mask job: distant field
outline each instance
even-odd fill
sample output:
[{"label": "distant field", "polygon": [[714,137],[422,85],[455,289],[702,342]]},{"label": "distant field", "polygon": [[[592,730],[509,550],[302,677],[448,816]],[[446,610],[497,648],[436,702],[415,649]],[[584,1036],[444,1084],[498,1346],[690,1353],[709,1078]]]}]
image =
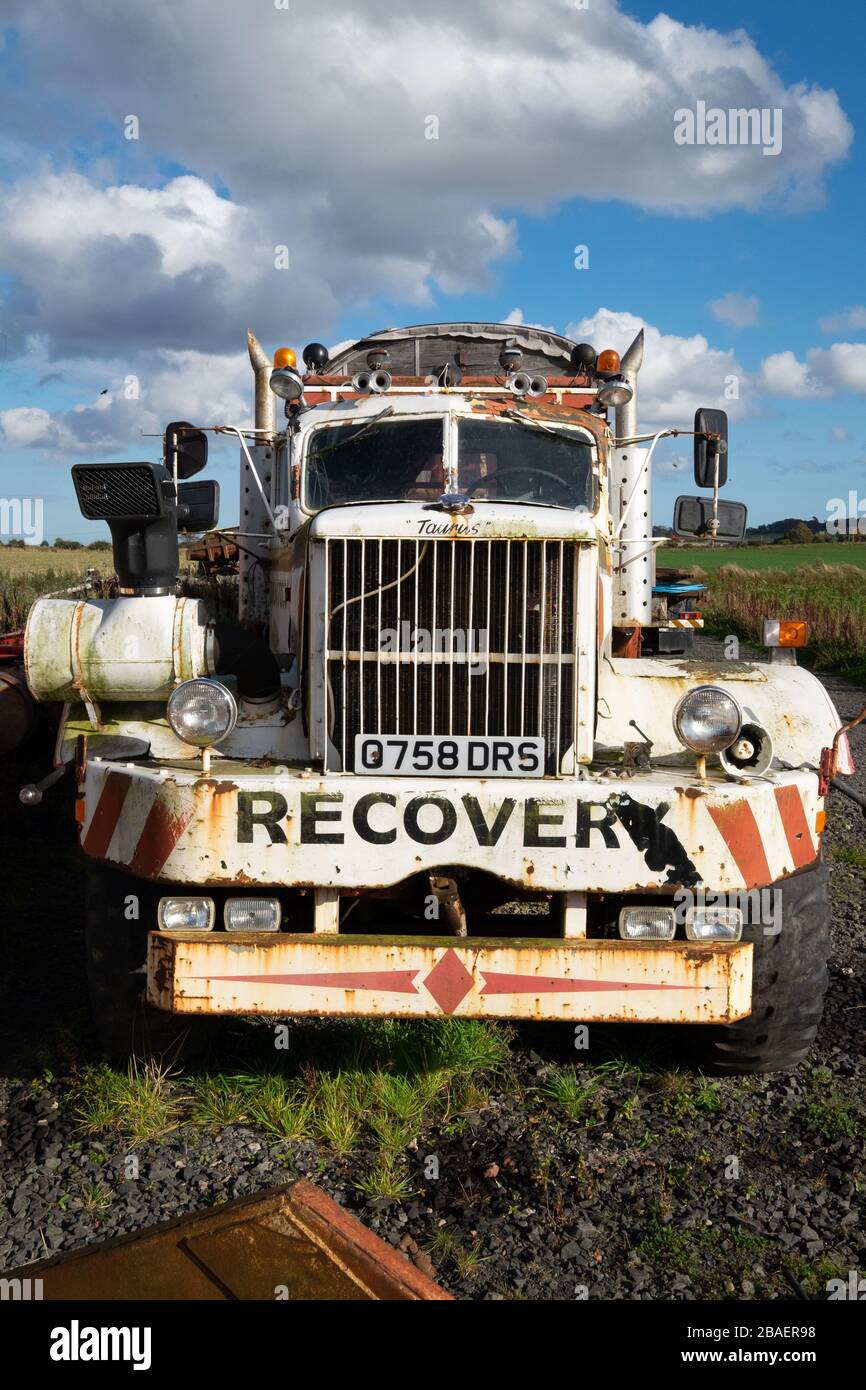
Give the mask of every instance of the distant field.
[{"label": "distant field", "polygon": [[105,574],[114,572],[111,549],[98,551],[78,550],[57,550],[53,548],[29,546],[24,548],[4,547],[0,548],[0,581],[7,576],[41,575],[50,570],[58,573],[80,575],[90,568],[94,568]]},{"label": "distant field", "polygon": [[59,593],[82,583],[87,569],[95,570],[96,596],[111,596],[114,579],[112,550],[59,550],[48,547],[32,547],[22,548],[0,547],[0,632],[20,628],[24,624],[30,605],[40,594]]},{"label": "distant field", "polygon": [[714,573],[725,565],[756,571],[775,570],[790,571],[805,565],[821,564],[834,567],[844,564],[866,568],[866,542],[835,543],[758,546],[740,549],[722,546],[715,548],[661,549],[658,553],[658,565],[667,567],[689,569],[697,566],[708,573]]}]

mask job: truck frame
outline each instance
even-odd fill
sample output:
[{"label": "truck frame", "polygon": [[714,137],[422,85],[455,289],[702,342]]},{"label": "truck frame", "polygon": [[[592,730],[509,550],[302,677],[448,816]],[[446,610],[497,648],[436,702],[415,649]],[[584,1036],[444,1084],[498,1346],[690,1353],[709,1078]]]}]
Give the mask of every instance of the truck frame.
[{"label": "truck frame", "polygon": [[[698,411],[694,429],[638,433],[637,402],[643,335],[622,355],[514,324],[437,324],[376,332],[329,355],[320,343],[269,358],[249,334],[255,389],[255,427],[169,425],[162,462],[76,465],[73,474],[83,514],[110,522],[120,589],[117,599],[46,598],[33,605],[24,642],[27,679],[33,696],[62,710],[55,763],[74,769],[81,846],[88,865],[88,955],[94,1010],[106,1051],[116,1055],[213,1014],[433,1016],[693,1024],[691,1056],[710,1070],[768,1070],[796,1065],[814,1038],[825,992],[830,910],[821,852],[829,778],[853,770],[841,720],[819,681],[792,662],[666,657],[652,534],[652,453],[665,433],[694,435],[696,480],[710,492],[677,505],[680,519],[696,511],[709,544],[737,533],[736,505],[718,500],[727,474],[727,421],[720,411]],[[226,542],[239,559],[237,622],[217,621],[204,598],[177,593],[177,532],[186,528]],[[188,481],[206,458],[206,428],[230,429],[240,443],[240,525],[218,532],[213,484]]]}]

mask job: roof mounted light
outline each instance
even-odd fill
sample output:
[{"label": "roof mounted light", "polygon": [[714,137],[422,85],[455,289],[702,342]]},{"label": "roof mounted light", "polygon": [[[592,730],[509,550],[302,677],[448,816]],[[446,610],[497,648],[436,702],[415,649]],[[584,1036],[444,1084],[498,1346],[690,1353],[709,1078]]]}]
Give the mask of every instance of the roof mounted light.
[{"label": "roof mounted light", "polygon": [[570,355],[570,362],[576,373],[590,373],[596,368],[597,354],[595,349],[591,344],[582,343],[574,346]]},{"label": "roof mounted light", "polygon": [[273,369],[292,367],[296,369],[297,363],[296,353],[291,349],[287,347],[282,347],[275,350],[273,361]]},{"label": "roof mounted light", "polygon": [[506,373],[514,372],[518,367],[522,359],[523,354],[521,349],[513,345],[503,347],[499,354],[499,364]]},{"label": "roof mounted light", "polygon": [[595,366],[596,374],[600,376],[619,374],[621,367],[621,361],[619,353],[612,349],[606,349],[598,354]]},{"label": "roof mounted light", "polygon": [[270,389],[279,397],[290,403],[297,403],[302,399],[304,387],[302,378],[293,366],[277,367],[270,375]]},{"label": "roof mounted light", "polygon": [[606,407],[617,407],[627,404],[633,397],[633,387],[621,376],[614,376],[602,382],[597,389],[597,399],[600,404]]},{"label": "roof mounted light", "polygon": [[303,352],[303,361],[309,373],[321,373],[325,371],[329,362],[329,353],[327,348],[319,342],[308,343]]},{"label": "roof mounted light", "polygon": [[442,388],[458,387],[462,379],[462,373],[458,364],[452,361],[441,364],[433,369],[432,375],[437,385]]}]

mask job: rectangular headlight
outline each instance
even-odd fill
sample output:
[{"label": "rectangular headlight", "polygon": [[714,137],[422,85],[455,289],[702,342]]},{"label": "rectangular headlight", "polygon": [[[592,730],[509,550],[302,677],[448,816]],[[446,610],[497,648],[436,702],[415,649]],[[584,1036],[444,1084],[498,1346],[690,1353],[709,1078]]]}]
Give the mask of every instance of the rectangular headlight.
[{"label": "rectangular headlight", "polygon": [[227,931],[259,932],[279,930],[282,915],[280,901],[272,898],[228,898],[224,908],[224,924]]},{"label": "rectangular headlight", "polygon": [[647,906],[621,908],[619,919],[619,934],[624,939],[670,940],[674,938],[676,927],[676,918],[675,909],[671,907]]},{"label": "rectangular headlight", "polygon": [[741,909],[720,906],[688,907],[685,917],[685,926],[687,938],[693,941],[719,940],[726,941],[738,941],[742,936],[743,916]]},{"label": "rectangular headlight", "polygon": [[157,912],[158,924],[162,931],[209,931],[213,929],[215,917],[215,904],[213,899],[208,897],[173,897],[163,897],[159,902]]}]

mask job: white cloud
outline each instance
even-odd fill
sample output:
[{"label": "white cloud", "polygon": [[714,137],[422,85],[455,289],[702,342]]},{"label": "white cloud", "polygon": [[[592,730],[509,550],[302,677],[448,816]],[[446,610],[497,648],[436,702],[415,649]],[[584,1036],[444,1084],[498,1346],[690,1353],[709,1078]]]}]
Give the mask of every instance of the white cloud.
[{"label": "white cloud", "polygon": [[769,394],[801,399],[811,399],[834,396],[846,391],[866,395],[866,344],[836,343],[826,349],[814,348],[807,351],[804,361],[799,360],[790,349],[770,356],[761,363],[760,383]]},{"label": "white cloud", "polygon": [[16,407],[0,411],[0,429],[4,441],[9,448],[34,448],[71,450],[75,448],[75,436],[67,430],[59,419],[43,408],[31,407]]},{"label": "white cloud", "polygon": [[[0,412],[0,431],[7,447],[98,457],[108,452],[132,451],[145,458],[159,455],[159,436],[170,419],[188,419],[195,424],[210,425],[218,423],[242,426],[252,424],[252,376],[246,353],[229,355],[166,350],[151,354],[141,375],[132,382],[119,362],[87,362],[87,375],[94,380],[107,380],[110,384],[106,395],[94,394],[65,411],[52,412],[40,407],[19,407]],[[129,396],[130,389],[140,394]]]},{"label": "white cloud", "polygon": [[[500,209],[539,211],[573,197],[623,200],[652,211],[698,216],[719,208],[795,208],[820,202],[826,168],[846,155],[853,133],[834,92],[784,83],[747,35],[680,23],[663,14],[644,25],[607,0],[578,13],[569,0],[503,8],[499,0],[441,0],[432,8],[392,10],[384,24],[380,0],[348,0],[339,6],[214,6],[211,0],[158,0],[125,8],[106,25],[104,0],[42,6],[5,0],[5,23],[17,27],[16,141],[64,146],[71,120],[82,149],[98,130],[100,154],[75,174],[18,163],[0,210],[0,228],[16,290],[6,307],[7,332],[49,332],[57,354],[84,355],[147,346],[230,351],[251,319],[261,338],[327,337],[336,317],[377,297],[424,306],[437,295],[488,288],[491,268],[515,252],[516,226]],[[675,111],[709,95],[718,106],[784,108],[784,148],[771,160],[757,147],[687,147],[674,143]],[[104,129],[113,120],[129,178],[115,177]],[[140,140],[123,142],[120,129],[128,112],[140,120]],[[274,247],[288,245],[290,269],[274,269]],[[165,182],[165,161],[195,172]]]},{"label": "white cloud", "polygon": [[730,292],[720,298],[709,303],[708,308],[715,318],[736,328],[751,327],[758,323],[760,304],[757,297],[745,295],[739,292]]},{"label": "white cloud", "polygon": [[809,351],[807,357],[814,370],[833,392],[850,391],[860,394],[866,394],[866,343],[837,342],[825,350],[814,349]]},{"label": "white cloud", "polygon": [[762,362],[760,370],[760,379],[763,389],[772,395],[806,399],[829,394],[813,376],[807,364],[798,360],[792,351],[787,350],[769,356]]},{"label": "white cloud", "polygon": [[515,308],[508,313],[508,315],[501,319],[501,323],[540,329],[550,332],[559,332],[555,327],[537,322],[526,323],[523,309]]},{"label": "white cloud", "polygon": [[644,358],[638,381],[639,413],[641,421],[691,427],[697,405],[723,408],[735,419],[755,408],[751,379],[732,351],[712,347],[702,334],[685,337],[665,333],[634,314],[601,308],[595,314],[568,326],[565,335],[577,341],[589,341],[599,350],[612,346],[622,354],[642,327],[645,335]]},{"label": "white cloud", "polygon": [[857,305],[848,307],[837,313],[823,317],[819,321],[819,326],[822,332],[830,334],[835,333],[866,330],[866,306]]},{"label": "white cloud", "polygon": [[846,443],[850,441],[852,437],[850,431],[844,426],[838,425],[833,427],[831,435],[833,442],[842,443]]}]

